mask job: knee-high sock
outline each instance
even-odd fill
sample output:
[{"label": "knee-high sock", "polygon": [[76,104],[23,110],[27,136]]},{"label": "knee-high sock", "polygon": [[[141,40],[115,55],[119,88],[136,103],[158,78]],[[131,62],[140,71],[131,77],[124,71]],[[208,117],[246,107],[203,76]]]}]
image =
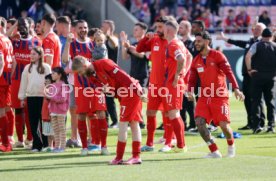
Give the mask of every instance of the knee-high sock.
[{"label": "knee-high sock", "polygon": [[91,119],[90,122],[90,132],[92,140],[92,144],[99,145],[100,143],[100,134],[99,123],[98,119]]},{"label": "knee-high sock", "polygon": [[147,116],[147,140],[146,145],[149,146],[153,146],[155,132],[156,126],[157,122],[156,124],[156,116],[152,117],[151,116]]},{"label": "knee-high sock", "polygon": [[18,139],[19,142],[23,142],[24,140],[23,141],[24,127],[24,123],[23,116],[22,114],[18,114],[16,115],[15,116],[15,123],[16,131]]},{"label": "knee-high sock", "polygon": [[139,141],[133,141],[132,144],[132,152],[133,158],[139,158],[140,156],[141,151],[140,150],[141,142]]},{"label": "knee-high sock", "polygon": [[4,116],[0,118],[0,131],[1,133],[2,145],[7,146],[11,145],[10,144],[8,137],[8,121],[6,116]]},{"label": "knee-high sock", "polygon": [[106,144],[108,132],[108,127],[107,120],[105,119],[98,119],[99,123],[100,133],[101,146],[102,148],[107,146]]},{"label": "knee-high sock", "polygon": [[82,144],[82,148],[86,148],[88,147],[87,142],[87,128],[86,121],[84,120],[78,120],[78,129]]},{"label": "knee-high sock", "polygon": [[126,142],[122,142],[118,141],[117,143],[116,158],[116,159],[120,160],[123,159],[124,151],[125,153]]},{"label": "knee-high sock", "polygon": [[184,125],[182,120],[180,119],[182,118],[176,118],[172,120],[171,119],[173,128],[177,141],[177,147],[179,148],[183,148],[185,146],[184,137]]},{"label": "knee-high sock", "polygon": [[10,110],[5,114],[7,115],[8,123],[8,136],[13,136],[14,132],[15,123],[15,119],[14,112],[11,110]]},{"label": "knee-high sock", "polygon": [[171,142],[174,134],[174,131],[172,130],[174,130],[172,125],[172,121],[168,119],[166,125],[167,132],[166,136],[167,134],[165,145],[171,146]]}]

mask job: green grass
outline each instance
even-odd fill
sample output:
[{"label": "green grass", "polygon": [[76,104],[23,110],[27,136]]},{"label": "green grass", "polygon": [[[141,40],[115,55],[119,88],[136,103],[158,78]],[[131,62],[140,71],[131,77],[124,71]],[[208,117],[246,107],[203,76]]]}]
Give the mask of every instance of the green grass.
[{"label": "green grass", "polygon": [[[232,159],[224,158],[219,160],[201,159],[209,151],[199,136],[190,135],[186,135],[186,140],[189,150],[187,153],[175,154],[164,154],[156,152],[162,145],[156,145],[154,153],[142,153],[143,164],[136,166],[108,166],[107,163],[113,158],[115,154],[118,130],[110,128],[109,133],[108,141],[110,156],[101,156],[97,154],[86,157],[79,156],[80,149],[67,149],[65,153],[61,154],[54,154],[46,153],[32,154],[25,150],[21,149],[17,149],[11,153],[5,154],[0,154],[0,181],[5,181],[26,180],[30,181],[57,180],[106,180],[132,180],[147,180],[152,181],[173,180],[171,181],[180,180],[276,180],[276,135],[262,133],[259,135],[251,135],[251,131],[242,131],[242,138],[236,140],[237,152],[237,157]],[[245,124],[245,112],[242,103],[231,100],[231,114],[232,126],[234,130]],[[227,147],[226,141],[222,139],[217,139],[216,141],[223,155],[225,155]],[[125,159],[129,159],[131,149],[130,145],[131,141],[131,137],[129,133],[129,138],[128,145],[126,150]],[[146,131],[143,129],[143,144],[146,139]],[[162,131],[157,131],[156,139],[162,135]],[[160,113],[157,118],[161,119]],[[220,133],[219,130],[216,134]]]}]

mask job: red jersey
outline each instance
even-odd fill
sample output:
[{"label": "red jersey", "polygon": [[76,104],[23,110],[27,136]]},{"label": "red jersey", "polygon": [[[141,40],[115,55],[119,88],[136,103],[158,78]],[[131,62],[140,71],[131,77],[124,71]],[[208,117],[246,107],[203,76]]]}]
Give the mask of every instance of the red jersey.
[{"label": "red jersey", "polygon": [[[177,71],[177,61],[179,60],[176,60],[177,56],[182,55],[187,58],[188,50],[185,47],[182,41],[177,39],[173,39],[168,45],[166,51],[165,71],[165,83],[171,83],[174,81],[175,75]],[[188,59],[186,58],[185,62],[184,67],[180,73],[180,77],[184,78],[189,70],[190,69],[191,61],[187,60]]]},{"label": "red jersey", "polygon": [[150,59],[152,62],[152,69],[150,75],[150,83],[155,84],[161,85],[164,83],[165,77],[163,76],[165,73],[165,68],[164,63],[165,65],[166,53],[165,55],[167,45],[168,43],[166,39],[162,39],[157,34],[156,36],[151,39],[150,39],[146,37],[140,40],[136,48],[137,52],[146,52],[150,51],[151,52]]},{"label": "red jersey", "polygon": [[70,53],[71,59],[72,59],[77,56],[82,56],[86,58],[89,62],[92,62],[92,58],[93,42],[89,40],[91,39],[86,38],[88,39],[84,42],[80,42],[79,40],[75,39],[71,42],[70,47]]},{"label": "red jersey", "polygon": [[[198,76],[200,78],[201,92],[201,97],[228,97],[228,91],[227,87],[226,78],[227,77],[232,85],[233,89],[238,88],[238,85],[233,73],[230,65],[228,61],[224,55],[220,52],[215,50],[210,50],[210,51],[206,58],[203,58],[200,54],[194,58],[191,68],[190,73],[189,83],[188,90],[191,91],[193,87],[194,89],[196,86]],[[210,91],[212,90],[213,92]]]},{"label": "red jersey", "polygon": [[13,43],[14,54],[16,62],[16,68],[13,76],[13,80],[21,80],[21,76],[25,66],[30,63],[30,53],[32,49],[33,48],[37,46],[41,46],[41,43],[39,39],[35,37],[31,37],[27,39],[23,39],[15,40],[11,43]]},{"label": "red jersey", "polygon": [[[70,56],[72,60],[77,56],[81,56],[85,57],[90,63],[92,60],[92,56],[93,44],[91,40],[90,42],[90,39],[86,38],[88,39],[84,42],[81,42],[77,39],[75,39],[71,42],[70,47]],[[74,82],[75,86],[88,87],[90,86],[90,84],[88,80],[84,77],[80,76],[76,73],[74,75]]]},{"label": "red jersey", "polygon": [[125,87],[128,88],[132,85],[133,85],[134,91],[134,93],[142,95],[142,89],[138,82],[138,81],[131,77],[124,71],[115,63],[112,60],[108,59],[102,59],[91,63],[93,64],[95,71],[96,75],[93,77],[98,80],[98,82],[105,84],[109,84],[109,86],[115,88],[115,90],[116,90],[121,87]]},{"label": "red jersey", "polygon": [[60,67],[61,65],[61,59],[60,61],[61,53],[61,46],[59,38],[54,32],[50,32],[43,40],[42,44],[44,51],[44,56],[52,56],[53,58],[53,63],[51,67],[53,68],[56,67]]},{"label": "red jersey", "polygon": [[9,38],[1,34],[0,35],[0,56],[3,56],[4,60],[4,64],[3,73],[0,77],[0,86],[4,86],[12,84],[11,83],[11,75],[12,65],[13,49],[12,44]]}]

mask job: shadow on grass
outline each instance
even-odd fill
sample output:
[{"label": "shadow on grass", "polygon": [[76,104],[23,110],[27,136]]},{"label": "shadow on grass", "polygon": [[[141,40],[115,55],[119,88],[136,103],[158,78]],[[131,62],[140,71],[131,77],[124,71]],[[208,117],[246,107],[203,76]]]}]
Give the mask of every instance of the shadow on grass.
[{"label": "shadow on grass", "polygon": [[[63,169],[67,169],[78,168],[82,167],[107,166],[109,162],[105,161],[93,161],[91,162],[79,162],[63,163],[57,164],[45,165],[41,166],[41,165],[34,167],[36,166],[27,166],[22,168],[16,169],[1,169],[0,172],[9,172],[28,171],[33,171],[46,170]],[[183,161],[198,160],[203,158],[181,158],[179,159],[145,159],[144,162],[160,162],[167,161],[165,162],[171,161],[175,162],[176,161]],[[123,166],[125,165],[121,165],[119,166]]]},{"label": "shadow on grass", "polygon": [[[44,153],[40,154],[40,153],[37,154],[29,153],[28,156],[18,157],[12,157],[4,158],[0,158],[0,161],[12,160],[19,161],[23,161],[42,160],[57,159],[61,159],[78,158],[83,158],[88,157],[86,158],[93,157],[97,157],[101,156],[102,158],[102,155],[98,154],[94,154],[87,156],[80,156],[79,153],[73,154],[54,154]],[[115,155],[115,153],[111,153],[110,156]]]}]

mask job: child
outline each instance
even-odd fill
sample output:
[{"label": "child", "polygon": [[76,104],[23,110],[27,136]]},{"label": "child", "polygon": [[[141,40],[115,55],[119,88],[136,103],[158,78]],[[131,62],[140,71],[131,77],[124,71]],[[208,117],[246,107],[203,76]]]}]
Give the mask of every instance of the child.
[{"label": "child", "polygon": [[[42,122],[43,134],[48,137],[48,147],[43,149],[42,151],[45,152],[51,152],[53,151],[54,133],[50,119],[49,106],[49,99],[48,99],[45,97],[44,97],[42,109]],[[51,74],[49,74],[45,76],[45,85],[46,87],[53,83],[54,81],[52,79]]]},{"label": "child", "polygon": [[55,153],[60,153],[65,151],[66,141],[66,131],[65,120],[67,112],[69,108],[69,88],[67,78],[67,76],[63,68],[59,67],[55,67],[52,71],[52,80],[56,82],[51,85],[51,87],[52,91],[49,90],[47,96],[49,100],[49,110],[51,117],[51,123],[54,131],[54,135],[55,147],[53,151]]},{"label": "child", "polygon": [[95,33],[94,38],[95,46],[92,52],[93,59],[96,60],[107,58],[108,58],[107,48],[105,44],[106,38],[102,31],[99,31]]}]

